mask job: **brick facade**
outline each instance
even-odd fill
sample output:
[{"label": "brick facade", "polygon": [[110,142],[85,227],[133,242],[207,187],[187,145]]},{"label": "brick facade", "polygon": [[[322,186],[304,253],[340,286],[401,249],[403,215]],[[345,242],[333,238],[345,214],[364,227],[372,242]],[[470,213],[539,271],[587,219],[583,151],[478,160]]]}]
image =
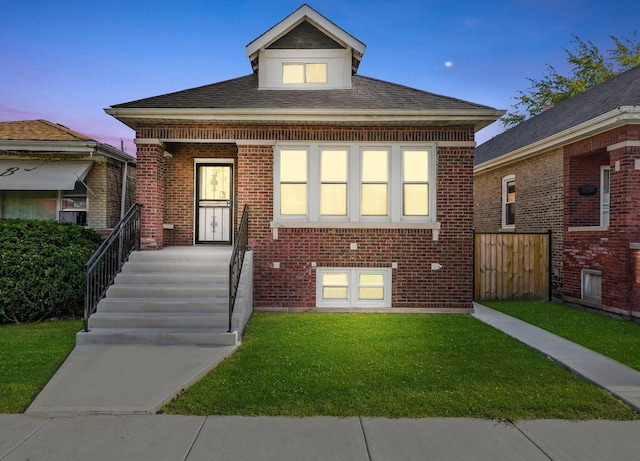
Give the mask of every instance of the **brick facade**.
[{"label": "brick facade", "polygon": [[[395,262],[397,266],[392,275],[392,306],[406,308],[432,308],[471,309],[472,303],[473,147],[449,147],[457,142],[469,144],[474,135],[473,127],[428,127],[296,126],[140,125],[138,129],[138,199],[143,205],[143,246],[147,249],[159,249],[166,245],[193,245],[194,179],[194,159],[232,158],[235,162],[237,219],[245,202],[250,208],[250,245],[254,252],[254,306],[258,309],[306,309],[315,307],[315,264],[319,267],[390,267]],[[286,140],[309,142],[337,141],[348,142],[447,142],[446,147],[437,148],[437,220],[443,224],[437,242],[431,229],[279,228],[276,239],[271,227],[273,216],[273,167],[275,142]],[[151,140],[164,138],[184,141],[161,145]],[[431,271],[431,263],[442,264],[442,270]],[[174,225],[172,230],[162,229],[162,223]],[[358,250],[350,250],[350,243],[358,243]],[[280,262],[280,269],[274,268],[273,262]],[[162,155],[166,149],[172,157]],[[230,145],[229,139],[239,140]]]},{"label": "brick facade", "polygon": [[[552,231],[552,294],[561,298],[563,286],[563,242],[564,238],[563,223],[563,150],[559,148],[520,161],[479,173],[474,176],[474,229],[478,232],[541,232]],[[502,230],[502,178],[515,174],[516,195],[515,230]]]},{"label": "brick facade", "polygon": [[[586,140],[566,146],[564,163],[565,173],[565,225],[568,229],[565,240],[565,296],[577,299],[581,298],[581,276],[583,269],[600,270],[602,275],[602,309],[613,312],[636,316],[640,316],[640,251],[636,249],[640,240],[640,154],[640,126],[628,125],[590,138]],[[610,165],[610,225],[604,228],[588,229],[594,226],[600,226],[600,193],[593,196],[581,196],[576,188],[583,184],[600,186],[600,167],[605,164]]]}]

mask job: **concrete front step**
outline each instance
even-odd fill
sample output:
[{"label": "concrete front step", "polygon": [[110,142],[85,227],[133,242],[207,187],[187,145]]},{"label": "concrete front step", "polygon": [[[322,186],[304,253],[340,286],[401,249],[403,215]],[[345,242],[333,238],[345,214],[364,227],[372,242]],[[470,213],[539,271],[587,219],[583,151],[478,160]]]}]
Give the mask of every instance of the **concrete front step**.
[{"label": "concrete front step", "polygon": [[192,285],[215,286],[228,286],[229,280],[228,274],[214,274],[188,273],[177,272],[172,274],[152,272],[139,273],[129,272],[121,272],[116,276],[115,285],[161,286],[187,286]]},{"label": "concrete front step", "polygon": [[97,312],[89,318],[89,329],[108,328],[154,328],[175,329],[179,330],[184,329],[223,328],[227,327],[229,318],[228,312],[213,313],[193,312]]},{"label": "concrete front step", "polygon": [[80,331],[76,336],[76,345],[120,344],[127,345],[135,344],[156,345],[190,345],[202,347],[229,346],[236,345],[238,340],[237,332],[227,332],[226,328],[194,329],[187,331],[181,331],[174,329],[152,328],[113,328],[97,328],[88,332]]},{"label": "concrete front step", "polygon": [[184,286],[163,286],[159,287],[153,286],[147,286],[125,285],[116,284],[111,286],[107,291],[106,297],[111,298],[127,298],[132,299],[153,297],[154,298],[174,299],[178,300],[183,299],[207,299],[214,300],[220,298],[228,299],[229,291],[228,286],[210,286],[206,285]]},{"label": "concrete front step", "polygon": [[133,299],[129,298],[105,298],[101,300],[97,312],[162,312],[169,313],[173,312],[177,313],[182,312],[221,313],[228,312],[228,298],[208,299],[182,299],[152,298],[150,297]]},{"label": "concrete front step", "polygon": [[226,274],[228,278],[229,268],[228,263],[209,263],[195,262],[147,261],[141,262],[137,260],[129,260],[122,268],[122,273],[146,273],[169,274]]}]

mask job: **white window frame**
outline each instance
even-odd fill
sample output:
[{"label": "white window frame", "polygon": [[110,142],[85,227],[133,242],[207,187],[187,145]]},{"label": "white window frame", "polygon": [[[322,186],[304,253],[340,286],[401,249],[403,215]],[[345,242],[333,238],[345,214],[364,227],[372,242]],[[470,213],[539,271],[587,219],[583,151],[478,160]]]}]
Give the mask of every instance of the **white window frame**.
[{"label": "white window frame", "polygon": [[[311,61],[289,62],[283,61],[281,65],[282,65],[282,84],[286,86],[303,85],[328,85],[328,63],[325,61]],[[302,82],[285,82],[284,78],[285,74],[285,68],[288,66],[302,66]],[[308,76],[307,67],[310,65],[316,65],[319,64],[324,65],[324,76],[325,80],[317,82],[312,81],[308,81]]]},{"label": "white window frame", "polygon": [[[581,274],[581,299],[594,303],[602,303],[602,275],[600,270],[590,269],[582,269]],[[592,288],[596,283],[600,286],[600,294],[593,294],[593,290]]]},{"label": "white window frame", "polygon": [[[423,143],[393,143],[372,143],[362,144],[326,143],[303,144],[293,143],[279,143],[274,146],[274,182],[273,227],[285,227],[313,223],[315,228],[339,224],[344,227],[374,227],[379,225],[397,227],[416,225],[431,228],[439,228],[437,221],[437,152],[435,144]],[[348,151],[347,216],[320,216],[320,187],[321,183],[320,172],[320,152],[323,148],[332,149],[344,149]],[[382,150],[388,148],[388,212],[386,216],[361,216],[361,173],[362,151],[367,150]],[[307,215],[281,215],[280,210],[280,168],[281,150],[307,150]],[[428,198],[429,214],[425,216],[403,216],[403,177],[402,168],[403,150],[424,150],[428,152]]]},{"label": "white window frame", "polygon": [[[390,308],[391,304],[392,270],[389,268],[360,268],[340,267],[318,267],[316,270],[316,307],[323,308]],[[347,288],[348,296],[346,300],[340,299],[323,299],[323,293],[322,276],[327,273],[342,273],[348,275],[348,283]],[[382,300],[362,300],[358,299],[359,279],[360,274],[374,274],[383,276],[383,284],[384,296]]]},{"label": "white window frame", "polygon": [[[610,197],[611,171],[610,166],[606,165],[607,166],[601,166],[600,177],[600,226],[604,227],[608,227],[610,223]],[[605,194],[605,172],[609,173],[608,174],[608,183],[606,188],[607,192]]]},{"label": "white window frame", "polygon": [[515,229],[515,215],[514,218],[514,224],[507,224],[507,204],[513,203],[517,203],[517,194],[515,202],[508,202],[508,185],[513,182],[515,186],[516,177],[513,173],[502,178],[501,208],[501,227],[504,229]]}]

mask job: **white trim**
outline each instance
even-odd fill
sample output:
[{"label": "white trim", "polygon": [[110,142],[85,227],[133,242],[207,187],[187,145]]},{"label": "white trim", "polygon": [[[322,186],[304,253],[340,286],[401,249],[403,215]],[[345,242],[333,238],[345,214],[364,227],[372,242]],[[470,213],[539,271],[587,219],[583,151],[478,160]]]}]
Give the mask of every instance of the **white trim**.
[{"label": "white trim", "polygon": [[630,140],[621,142],[608,146],[607,147],[607,151],[610,152],[614,150],[615,150],[627,147],[640,147],[640,140]]},{"label": "white trim", "polygon": [[501,228],[504,230],[515,230],[515,224],[506,224],[507,216],[507,212],[506,208],[508,203],[517,203],[517,194],[516,197],[516,201],[512,202],[508,202],[508,184],[513,182],[515,186],[516,178],[515,174],[510,174],[502,177],[501,198]]},{"label": "white trim", "polygon": [[495,158],[474,166],[474,174],[483,172],[500,167],[506,164],[527,158],[576,141],[625,124],[640,124],[640,106],[624,106],[608,112],[585,122],[543,139]]},{"label": "white trim", "polygon": [[[391,308],[392,268],[354,267],[316,267],[316,307],[323,308]],[[323,292],[322,277],[326,273],[340,273],[347,274],[347,299],[328,299],[324,300],[322,296]],[[358,278],[362,274],[374,274],[383,276],[383,299],[379,300],[360,300],[358,296],[359,283]]]},{"label": "white trim", "polygon": [[[600,227],[608,227],[610,223],[610,198],[611,176],[611,170],[609,165],[604,165],[600,167]],[[605,177],[605,172],[608,172],[608,192],[605,193],[604,181]]]},{"label": "white trim", "polygon": [[574,227],[568,227],[567,231],[570,232],[599,232],[608,231],[610,227],[606,226],[578,226]]}]

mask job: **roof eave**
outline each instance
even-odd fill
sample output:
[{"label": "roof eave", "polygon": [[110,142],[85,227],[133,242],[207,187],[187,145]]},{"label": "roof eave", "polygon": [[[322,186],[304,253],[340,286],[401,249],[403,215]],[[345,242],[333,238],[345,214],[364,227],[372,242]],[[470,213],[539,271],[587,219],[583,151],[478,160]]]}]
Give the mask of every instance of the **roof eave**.
[{"label": "roof eave", "polygon": [[66,153],[92,155],[96,154],[101,155],[125,162],[135,162],[135,158],[107,144],[101,143],[97,141],[58,141],[52,140],[48,141],[26,140],[0,140],[0,150],[12,152],[18,151],[39,152],[61,152]]},{"label": "roof eave", "polygon": [[387,124],[400,123],[405,124],[414,122],[420,124],[426,123],[435,125],[439,123],[467,125],[473,125],[477,131],[494,122],[503,115],[504,111],[486,108],[459,110],[377,110],[373,109],[361,110],[313,109],[275,109],[271,110],[257,109],[239,109],[227,110],[205,109],[151,109],[129,108],[106,108],[105,112],[133,128],[141,121],[156,123],[161,121],[184,122],[206,122],[213,123],[217,122],[266,123],[290,122],[306,123],[383,123]]},{"label": "roof eave", "polygon": [[566,145],[611,129],[627,124],[640,124],[640,106],[623,106],[592,119],[543,139],[474,166],[474,174],[484,172],[507,165],[508,164],[525,159],[561,146]]}]

